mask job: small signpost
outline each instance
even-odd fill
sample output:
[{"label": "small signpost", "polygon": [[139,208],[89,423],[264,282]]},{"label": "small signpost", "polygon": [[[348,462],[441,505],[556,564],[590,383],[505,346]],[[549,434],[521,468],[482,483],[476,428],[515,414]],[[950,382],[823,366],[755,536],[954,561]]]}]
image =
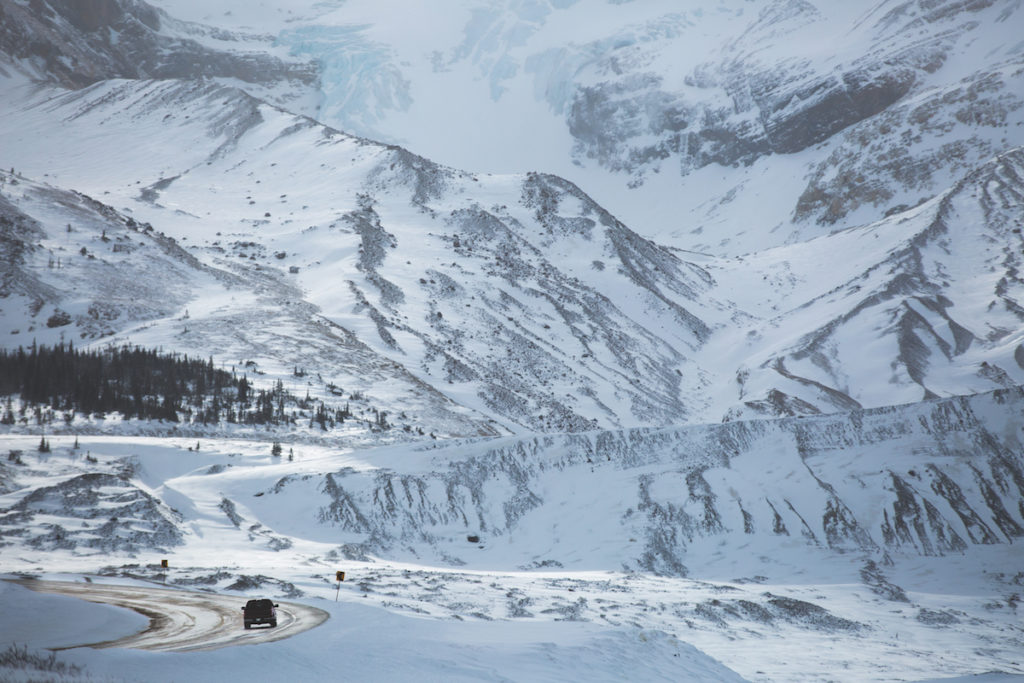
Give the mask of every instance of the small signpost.
[{"label": "small signpost", "polygon": [[340,594],[340,590],[341,582],[343,582],[345,578],[345,571],[336,571],[336,579],[338,583],[336,593],[336,603]]}]

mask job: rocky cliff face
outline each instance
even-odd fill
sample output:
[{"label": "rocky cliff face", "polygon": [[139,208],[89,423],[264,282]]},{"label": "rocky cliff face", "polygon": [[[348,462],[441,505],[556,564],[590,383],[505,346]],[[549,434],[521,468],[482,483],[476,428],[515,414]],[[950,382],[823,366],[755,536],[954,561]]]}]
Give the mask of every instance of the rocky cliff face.
[{"label": "rocky cliff face", "polygon": [[[683,88],[648,64],[658,64],[657,55],[674,41],[683,40],[691,22],[684,17],[660,20],[661,31],[649,29],[619,49],[601,50],[589,45],[567,113],[567,122],[575,140],[575,153],[613,170],[631,173],[639,183],[651,170],[674,165],[684,174],[710,164],[747,165],[766,155],[799,153],[831,140],[824,157],[814,163],[810,182],[793,209],[795,220],[841,225],[859,207],[873,207],[878,213],[907,200],[935,194],[936,180],[1005,149],[1005,140],[1021,117],[1020,51],[999,46],[967,76],[954,65],[991,35],[1001,35],[1003,26],[1017,10],[1010,2],[883,3],[850,24],[835,20],[812,3],[801,0],[782,0],[763,5],[757,19],[686,75]],[[822,35],[834,42],[835,54],[822,53]]]},{"label": "rocky cliff face", "polygon": [[[372,174],[382,191],[369,205],[344,217],[361,241],[360,269],[366,284],[354,279],[350,285],[373,320],[382,341],[394,351],[408,353],[410,342],[397,342],[398,337],[414,338],[424,347],[422,370],[439,382],[469,383],[492,411],[543,429],[576,431],[617,419],[611,400],[640,420],[673,421],[691,409],[679,369],[689,366],[688,356],[708,338],[710,326],[690,310],[702,310],[698,299],[711,283],[706,273],[627,229],[570,183],[552,176],[534,175],[509,180],[466,179],[428,162],[401,155],[387,157],[388,181]],[[455,260],[419,265],[424,274],[410,285],[402,284],[423,243],[422,227],[411,232],[399,222],[394,199],[420,206],[438,219],[428,222],[440,232],[426,241],[441,244]],[[451,204],[451,198],[477,191],[501,199],[487,207],[474,201]],[[647,320],[663,320],[665,331],[654,332]]]},{"label": "rocky cliff face", "polygon": [[312,87],[317,81],[317,70],[310,64],[282,60],[267,53],[268,38],[232,33],[178,21],[150,4],[139,0],[41,0],[27,4],[11,0],[4,0],[0,5],[0,50],[8,67],[23,71],[32,77],[75,89],[109,78],[233,78],[253,84],[291,83],[293,87]]}]

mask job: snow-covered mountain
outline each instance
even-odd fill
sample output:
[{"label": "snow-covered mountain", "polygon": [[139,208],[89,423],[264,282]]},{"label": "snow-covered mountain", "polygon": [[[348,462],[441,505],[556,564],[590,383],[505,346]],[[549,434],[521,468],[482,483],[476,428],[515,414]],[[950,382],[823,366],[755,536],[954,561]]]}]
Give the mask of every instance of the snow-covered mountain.
[{"label": "snow-covered mountain", "polygon": [[0,68],[7,74],[27,75],[34,80],[75,88],[112,78],[210,78],[241,84],[271,100],[279,97],[290,102],[314,102],[319,75],[315,65],[288,57],[283,50],[273,49],[272,36],[223,29],[179,20],[144,0],[43,0],[31,3],[3,0],[0,4]]},{"label": "snow-covered mountain", "polygon": [[[552,171],[573,181],[641,235],[681,247],[735,255],[862,224],[935,196],[983,161],[1022,143],[1020,5],[1014,0],[854,3],[765,0],[692,5],[669,2],[463,0],[446,3],[444,12],[387,2],[311,0],[255,7],[237,0],[73,3],[41,3],[35,12],[12,0],[4,5],[3,44],[10,68],[74,86],[112,77],[209,77],[240,85],[258,96],[348,132],[405,146],[438,162],[481,172]],[[746,220],[753,210],[762,216],[756,227]]]},{"label": "snow-covered mountain", "polygon": [[[356,416],[328,429],[308,419],[277,426],[132,421],[52,405],[46,425],[12,399],[0,463],[0,571],[44,570],[52,554],[77,571],[155,579],[148,555],[180,557],[174,581],[226,590],[317,594],[328,566],[358,566],[360,590],[388,609],[439,617],[590,621],[668,631],[758,680],[821,680],[839,664],[833,651],[733,654],[733,641],[822,638],[895,650],[908,632],[918,654],[843,664],[860,680],[979,671],[983,660],[1019,672],[1017,544],[1024,533],[1024,145],[1020,2],[883,2],[874,6],[759,1],[686,7],[666,2],[452,2],[445,12],[403,3],[90,0],[86,3],[0,0],[0,348],[71,342],[80,347],[132,344],[191,356]],[[55,454],[32,450],[47,434],[60,442]],[[283,440],[295,458],[270,455]]]},{"label": "snow-covered mountain", "polygon": [[[570,182],[547,175],[493,176],[454,171],[404,150],[356,138],[271,106],[226,85],[175,81],[107,81],[76,92],[35,94],[8,108],[0,127],[16,172],[2,189],[16,215],[27,211],[46,240],[27,232],[19,239],[36,250],[15,278],[51,282],[48,295],[9,300],[4,318],[10,344],[58,336],[170,346],[235,366],[250,361],[287,378],[298,363],[330,383],[386,398],[390,414],[409,413],[408,386],[423,384],[441,405],[456,403],[479,415],[463,435],[524,427],[547,431],[711,421],[741,416],[810,414],[984,391],[1023,382],[1019,301],[1021,152],[1014,149],[977,169],[933,201],[873,224],[739,258],[716,258],[661,247],[631,231]],[[103,240],[128,237],[140,221],[175,239],[177,259],[204,277],[181,276],[179,266]],[[68,186],[120,209],[104,227],[91,218],[91,231],[74,233],[77,220],[55,190],[23,178]],[[123,282],[159,282],[177,293],[170,297],[125,286],[126,306],[140,311],[119,313],[103,269],[76,270],[90,255],[109,265],[130,263]],[[262,322],[283,315],[287,329],[317,329],[306,350]],[[231,281],[249,293],[228,305],[211,284]],[[377,374],[360,378],[363,363],[406,377],[394,386]],[[72,328],[41,328],[59,309],[69,316]],[[366,350],[364,360],[351,363],[353,346]]]},{"label": "snow-covered mountain", "polygon": [[[841,411],[854,407],[916,401],[923,397],[979,392],[995,385],[1015,386],[1024,381],[1020,265],[1024,249],[1021,183],[1024,155],[1018,147],[983,165],[928,203],[865,227],[854,228],[792,246],[773,249],[709,267],[711,276],[733,292],[762,289],[755,305],[763,319],[733,328],[735,344],[746,349],[735,379],[746,409],[777,414],[796,414],[814,410]],[[744,329],[749,338],[743,343],[736,333]]]},{"label": "snow-covered mountain", "polygon": [[[384,395],[389,411],[396,396],[401,398],[401,410],[394,411],[395,437],[402,428],[460,434],[496,434],[498,429],[450,400],[362,343],[353,334],[324,318],[291,282],[278,272],[204,264],[166,235],[81,194],[15,177],[5,177],[0,194],[0,233],[4,238],[3,327],[6,334],[27,344],[114,342],[127,332],[135,341],[217,360],[226,367],[235,366],[258,377],[268,372],[286,379],[298,395],[304,390],[331,404],[356,406],[356,413],[368,413],[380,404],[359,394]],[[345,430],[347,439],[381,441],[382,436],[354,426]],[[315,370],[319,377],[300,386],[295,374],[297,368]]]},{"label": "snow-covered mountain", "polygon": [[[28,174],[46,174],[96,194],[117,193],[126,210],[175,234],[193,257],[249,280],[256,289],[271,288],[282,305],[294,289],[297,307],[288,314],[328,321],[459,401],[510,425],[573,431],[602,424],[672,423],[699,406],[692,398],[706,379],[690,358],[711,331],[696,311],[708,305],[697,300],[711,282],[706,273],[627,229],[571,184],[551,176],[480,177],[441,167],[406,151],[361,140],[262,104],[235,89],[179,82],[120,82],[39,100],[5,118],[5,136],[24,151],[15,161]],[[135,343],[162,344],[161,338],[197,335],[194,350],[204,354],[217,350],[221,362],[253,358],[291,369],[296,362],[326,377],[328,367],[310,356],[309,364],[288,345],[234,348],[214,340],[223,324],[207,325],[200,316],[221,311],[207,303],[182,303],[172,314],[133,330],[126,315],[117,331]],[[47,150],[38,133],[59,119],[68,138]],[[76,252],[62,245],[71,216],[50,222],[51,249]],[[4,317],[10,325],[25,315],[43,315],[43,301],[27,300]],[[62,308],[88,327],[93,301],[82,299]],[[267,330],[249,301],[239,301],[231,312],[247,311],[262,336]],[[373,392],[371,381],[344,376],[331,381]],[[112,147],[88,133],[99,128],[120,140]],[[147,264],[154,280],[163,280],[159,266]],[[274,186],[273,198],[259,192],[263,183]],[[11,193],[29,192],[30,185],[10,185]],[[162,161],[158,169],[145,165],[154,155]],[[213,301],[200,287],[194,297]],[[101,173],[93,160],[104,156]]]},{"label": "snow-covered mountain", "polygon": [[[778,0],[703,3],[518,0],[448,2],[444,12],[411,11],[401,3],[366,1],[289,3],[289,13],[240,13],[234,1],[162,0],[160,6],[193,19],[274,33],[278,46],[320,65],[322,97],[310,114],[341,129],[407,146],[433,159],[458,167],[497,172],[545,170],[571,179],[642,235],[681,247],[736,255],[872,221],[935,196],[986,159],[1022,143],[1020,4],[1013,0],[923,2],[892,0],[875,4]],[[747,219],[754,211],[761,217],[755,227]]]}]

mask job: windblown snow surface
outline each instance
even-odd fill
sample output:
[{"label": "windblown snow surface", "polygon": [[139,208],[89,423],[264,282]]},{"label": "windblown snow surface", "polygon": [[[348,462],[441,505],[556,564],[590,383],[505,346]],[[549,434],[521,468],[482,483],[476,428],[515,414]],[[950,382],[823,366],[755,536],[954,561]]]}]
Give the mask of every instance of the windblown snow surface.
[{"label": "windblown snow surface", "polygon": [[141,421],[53,408],[45,428],[16,397],[0,436],[0,571],[11,576],[168,587],[308,603],[331,613],[324,625],[285,640],[200,653],[77,648],[142,629],[140,615],[2,583],[0,647],[67,648],[32,669],[0,668],[3,679],[214,680],[287,676],[297,680],[495,680],[1008,681],[1024,676],[1024,635],[1019,612],[1024,580],[1024,142],[1019,2],[708,3],[561,1],[416,3],[203,0],[0,3],[0,347],[73,342],[79,349],[131,344],[192,356],[354,415],[328,430],[305,413],[285,427]]},{"label": "windblown snow surface", "polygon": [[[297,444],[291,462],[270,455],[269,443],[225,438],[195,439],[112,436],[53,437],[51,454],[32,453],[37,437],[5,436],[5,446],[22,451],[22,465],[3,464],[4,571],[51,578],[158,582],[166,585],[304,600],[331,611],[331,619],[316,630],[250,651],[164,656],[153,653],[69,650],[60,657],[102,677],[214,680],[226,671],[270,671],[323,679],[338,667],[358,678],[562,680],[579,675],[611,680],[915,680],[989,671],[1019,672],[1023,636],[1018,618],[1020,509],[1021,394],[1018,390],[841,415],[655,430],[649,429],[356,450]],[[7,585],[4,596],[27,617],[5,621],[4,638],[38,647],[73,645],[78,621],[56,617],[70,598],[38,597]],[[83,612],[112,638],[130,627],[123,618]],[[340,587],[332,580],[337,569],[348,573]]]}]

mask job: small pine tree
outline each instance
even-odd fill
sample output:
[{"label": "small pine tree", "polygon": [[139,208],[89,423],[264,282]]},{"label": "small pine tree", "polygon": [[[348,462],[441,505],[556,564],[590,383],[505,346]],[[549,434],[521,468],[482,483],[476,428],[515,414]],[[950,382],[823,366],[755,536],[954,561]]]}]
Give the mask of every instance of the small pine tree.
[{"label": "small pine tree", "polygon": [[51,452],[50,443],[44,438],[46,437],[42,437],[38,447],[38,452],[43,453],[47,453]]},{"label": "small pine tree", "polygon": [[282,453],[282,446],[279,442],[275,441],[272,446],[271,453],[272,456],[280,456]]},{"label": "small pine tree", "polygon": [[76,434],[73,446],[74,451],[75,450],[79,450],[80,446],[79,445],[79,440]]},{"label": "small pine tree", "polygon": [[292,448],[289,448],[289,453],[288,458],[289,462],[295,461],[294,460],[294,453]]}]

